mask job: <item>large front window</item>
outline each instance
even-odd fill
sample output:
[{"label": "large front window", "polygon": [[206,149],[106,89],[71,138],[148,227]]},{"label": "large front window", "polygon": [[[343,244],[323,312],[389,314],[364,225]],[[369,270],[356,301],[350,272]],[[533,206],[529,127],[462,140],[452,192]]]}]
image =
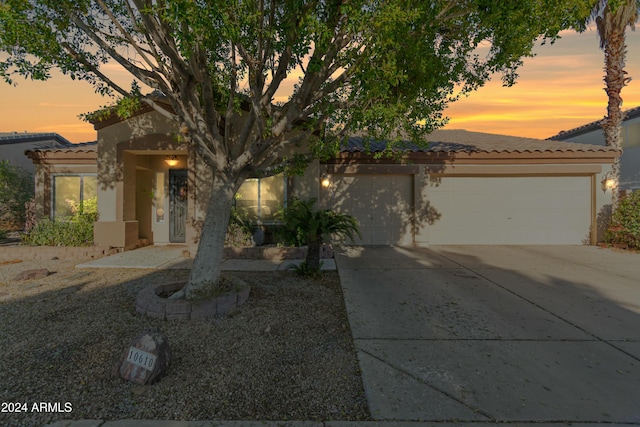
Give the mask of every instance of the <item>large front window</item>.
[{"label": "large front window", "polygon": [[283,174],[279,174],[271,177],[263,178],[254,178],[245,180],[236,194],[235,201],[236,208],[244,213],[249,220],[256,222],[273,222],[277,211],[283,207],[286,197],[285,190],[286,192],[285,178]]},{"label": "large front window", "polygon": [[68,217],[73,215],[72,206],[76,206],[82,202],[97,196],[97,177],[94,173],[84,175],[55,175],[53,178],[53,195],[52,206],[53,208],[52,217]]}]

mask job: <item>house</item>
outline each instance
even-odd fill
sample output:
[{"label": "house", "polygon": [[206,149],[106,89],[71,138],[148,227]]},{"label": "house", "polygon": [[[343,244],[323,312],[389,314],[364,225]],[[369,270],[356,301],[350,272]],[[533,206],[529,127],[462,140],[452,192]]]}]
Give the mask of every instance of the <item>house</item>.
[{"label": "house", "polygon": [[[635,190],[640,189],[640,106],[626,111],[626,115],[622,125],[622,152],[620,169],[619,186],[619,190]],[[595,121],[566,131],[562,131],[556,135],[550,137],[549,140],[566,141],[603,146],[605,145],[604,133],[601,127],[601,121]]]},{"label": "house", "polygon": [[0,160],[7,160],[11,163],[22,168],[31,173],[35,173],[35,164],[23,155],[26,150],[32,150],[45,147],[56,148],[63,148],[72,146],[72,143],[57,133],[30,133],[6,132],[0,134]]},{"label": "house", "polygon": [[[368,151],[362,138],[351,137],[335,158],[325,162],[313,161],[303,176],[285,177],[281,175],[246,180],[238,192],[235,204],[249,213],[255,222],[267,226],[275,223],[274,212],[293,196],[304,199],[316,197],[320,208],[329,208],[354,215],[359,222],[363,237],[356,243],[372,245],[494,244],[572,244],[595,243],[600,236],[599,217],[611,199],[611,193],[601,183],[619,152],[608,147],[444,129],[429,135],[429,148],[407,147],[397,159],[376,158],[375,153],[384,149],[384,142],[372,141]],[[99,215],[94,232],[96,244],[124,249],[136,246],[141,239],[157,244],[182,243],[195,250],[209,195],[208,184],[212,175],[193,149],[179,141],[176,125],[157,112],[144,108],[128,119],[113,117],[93,123],[98,134],[98,143],[81,147],[32,150],[28,156],[38,161],[43,213],[55,214],[60,203],[54,188],[60,176],[82,176],[81,186],[95,178]]]}]

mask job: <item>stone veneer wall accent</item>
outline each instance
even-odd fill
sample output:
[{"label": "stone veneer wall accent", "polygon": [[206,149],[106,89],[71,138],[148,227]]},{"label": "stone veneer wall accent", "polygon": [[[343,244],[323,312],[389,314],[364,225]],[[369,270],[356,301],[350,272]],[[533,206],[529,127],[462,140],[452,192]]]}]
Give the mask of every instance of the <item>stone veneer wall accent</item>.
[{"label": "stone veneer wall accent", "polygon": [[[150,317],[169,320],[194,320],[211,318],[217,315],[223,315],[235,310],[247,301],[250,293],[250,286],[243,281],[238,291],[226,292],[206,300],[198,301],[176,300],[160,297],[161,293],[178,291],[184,286],[184,282],[174,282],[166,284],[156,284],[148,286],[140,291],[136,298],[136,312]],[[238,278],[233,282],[241,282]]]}]

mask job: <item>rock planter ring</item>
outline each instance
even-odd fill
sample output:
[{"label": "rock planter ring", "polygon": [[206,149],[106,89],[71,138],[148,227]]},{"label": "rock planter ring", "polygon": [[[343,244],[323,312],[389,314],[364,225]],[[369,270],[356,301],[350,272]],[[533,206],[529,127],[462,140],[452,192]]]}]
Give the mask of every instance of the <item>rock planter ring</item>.
[{"label": "rock planter ring", "polygon": [[223,293],[208,299],[192,301],[188,300],[172,300],[162,296],[173,293],[179,290],[185,285],[184,281],[159,285],[155,284],[146,287],[139,292],[136,299],[136,312],[152,317],[169,320],[205,319],[231,312],[245,303],[249,296],[250,285],[234,277],[232,282],[237,286],[237,290]]}]

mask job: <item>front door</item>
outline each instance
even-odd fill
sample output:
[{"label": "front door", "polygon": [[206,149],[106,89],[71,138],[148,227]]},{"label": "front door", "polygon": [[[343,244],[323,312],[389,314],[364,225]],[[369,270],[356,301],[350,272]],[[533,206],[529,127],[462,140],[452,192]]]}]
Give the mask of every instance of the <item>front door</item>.
[{"label": "front door", "polygon": [[169,208],[170,212],[169,217],[169,240],[173,243],[184,243],[186,235],[187,202],[188,198],[188,189],[187,170],[169,170],[169,193],[170,197],[169,202]]}]

